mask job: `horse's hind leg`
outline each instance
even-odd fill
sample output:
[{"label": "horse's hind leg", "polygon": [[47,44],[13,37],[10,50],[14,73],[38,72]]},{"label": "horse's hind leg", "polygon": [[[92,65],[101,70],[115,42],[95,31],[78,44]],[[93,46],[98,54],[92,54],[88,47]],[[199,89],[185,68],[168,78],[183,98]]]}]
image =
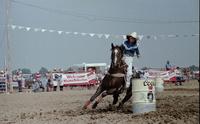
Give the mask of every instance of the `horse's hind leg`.
[{"label": "horse's hind leg", "polygon": [[113,105],[115,105],[118,101],[119,94],[116,92],[113,94]]},{"label": "horse's hind leg", "polygon": [[132,94],[132,85],[130,85],[130,86],[127,90],[126,94],[124,98],[119,104],[118,108],[121,108],[125,102],[129,100],[131,98]]},{"label": "horse's hind leg", "polygon": [[91,97],[89,101],[87,101],[83,107],[83,109],[85,109],[89,106],[91,102],[93,102],[96,98],[97,97],[103,92],[101,84],[97,89],[94,95]]}]

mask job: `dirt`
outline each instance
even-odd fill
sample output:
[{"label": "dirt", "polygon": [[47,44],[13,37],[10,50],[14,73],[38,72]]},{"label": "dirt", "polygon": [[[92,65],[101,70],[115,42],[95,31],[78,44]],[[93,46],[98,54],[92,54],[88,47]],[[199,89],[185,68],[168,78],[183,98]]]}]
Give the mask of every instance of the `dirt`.
[{"label": "dirt", "polygon": [[[61,91],[53,92],[27,93],[29,92],[6,94],[0,94],[0,124],[124,124],[134,124],[132,123],[141,124],[195,124],[199,123],[199,85],[198,81],[189,81],[191,82],[186,82],[181,86],[174,86],[174,84],[166,84],[164,91],[156,94],[156,111],[142,114],[136,114],[132,113],[132,101],[130,100],[126,103],[122,109],[118,110],[116,106],[109,106],[112,102],[112,96],[108,96],[98,105],[96,109],[92,110],[81,110],[84,104],[91,96],[95,91],[94,89],[82,89],[78,88],[72,89],[65,89],[62,93]],[[123,98],[124,94],[122,94],[119,100]]]}]

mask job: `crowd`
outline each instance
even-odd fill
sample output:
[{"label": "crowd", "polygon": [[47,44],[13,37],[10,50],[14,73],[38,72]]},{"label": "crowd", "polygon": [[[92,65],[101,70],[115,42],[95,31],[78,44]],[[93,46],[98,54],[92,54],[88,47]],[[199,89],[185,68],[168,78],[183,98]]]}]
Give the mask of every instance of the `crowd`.
[{"label": "crowd", "polygon": [[[52,70],[54,71],[49,71],[45,73],[42,74],[38,72],[31,74],[27,75],[29,76],[24,76],[28,74],[23,74],[21,70],[20,69],[15,72],[17,73],[12,75],[12,81],[10,82],[17,82],[17,84],[18,92],[22,92],[24,88],[27,88],[32,90],[32,92],[41,92],[48,91],[46,92],[54,91],[58,90],[63,91],[63,84],[62,86],[61,81],[62,75],[60,74],[64,72],[63,71],[62,69],[57,70],[57,69]],[[4,77],[4,81],[2,82],[6,82],[6,76],[4,71],[1,71],[0,74],[0,79],[2,80]],[[13,87],[12,84],[9,86]]]}]

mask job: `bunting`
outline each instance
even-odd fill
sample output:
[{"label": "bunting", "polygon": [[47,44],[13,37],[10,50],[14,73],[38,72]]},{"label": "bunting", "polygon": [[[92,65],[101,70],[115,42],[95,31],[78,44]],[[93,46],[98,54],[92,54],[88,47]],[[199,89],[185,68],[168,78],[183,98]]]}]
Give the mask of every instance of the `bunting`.
[{"label": "bunting", "polygon": [[[73,32],[60,30],[51,29],[43,28],[38,28],[27,26],[13,25],[9,25],[9,27],[13,30],[19,30],[28,31],[39,32],[43,33],[46,32],[53,33],[57,33],[59,35],[64,34],[68,35],[70,34],[82,36],[87,36],[101,38],[110,39],[108,38],[119,39],[124,39],[124,40],[126,39],[126,35],[125,34],[119,35],[114,35],[106,33],[95,33],[89,32],[91,33],[81,32],[76,32],[78,31]],[[171,38],[184,37],[192,37],[199,36],[199,34],[186,34],[182,35],[174,34],[163,35],[165,34],[157,35],[143,35],[143,34],[138,36],[140,41],[144,39],[151,39],[155,40],[167,38]]]}]

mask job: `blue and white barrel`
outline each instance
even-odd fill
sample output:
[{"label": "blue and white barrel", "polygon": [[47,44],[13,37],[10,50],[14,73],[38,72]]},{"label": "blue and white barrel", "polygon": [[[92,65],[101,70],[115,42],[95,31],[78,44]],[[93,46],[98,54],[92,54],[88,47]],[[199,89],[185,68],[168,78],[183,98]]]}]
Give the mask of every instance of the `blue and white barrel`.
[{"label": "blue and white barrel", "polygon": [[133,103],[132,107],[133,113],[138,113],[136,114],[142,113],[146,113],[152,111],[156,111],[156,106],[155,89],[155,80],[149,79],[133,79],[132,82],[133,83],[132,88],[133,95],[132,100],[132,105]]}]

